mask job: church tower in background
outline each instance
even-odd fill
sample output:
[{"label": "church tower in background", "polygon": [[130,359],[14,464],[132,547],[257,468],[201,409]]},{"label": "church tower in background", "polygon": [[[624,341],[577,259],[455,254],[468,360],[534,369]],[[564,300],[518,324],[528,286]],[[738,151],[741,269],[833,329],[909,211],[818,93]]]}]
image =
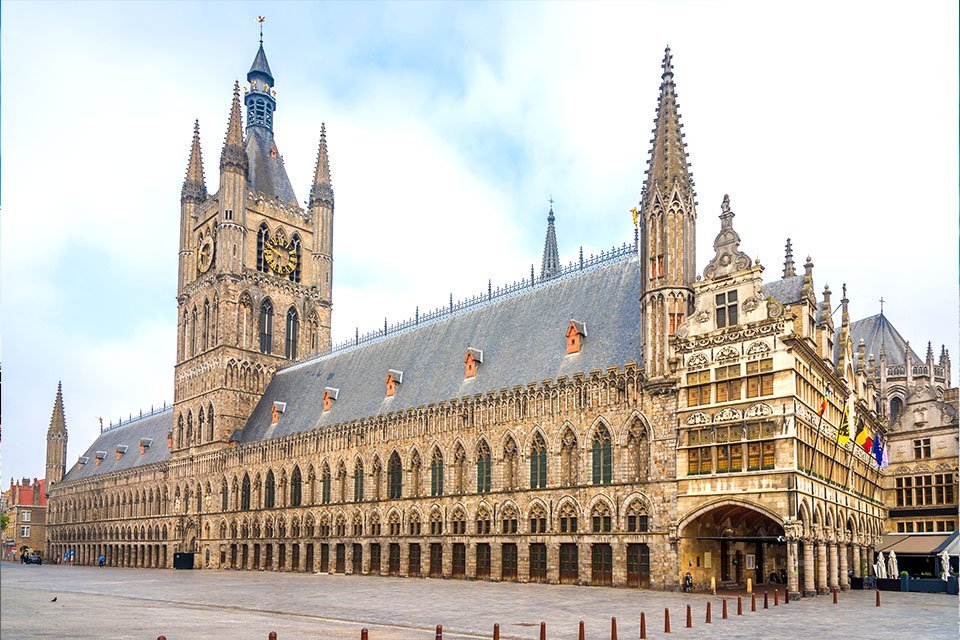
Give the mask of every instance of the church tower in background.
[{"label": "church tower in background", "polygon": [[643,364],[648,379],[663,378],[670,375],[668,363],[669,341],[691,308],[693,294],[691,286],[696,277],[695,252],[695,229],[696,221],[694,183],[690,173],[677,103],[671,53],[667,46],[662,66],[662,79],[649,162],[641,198],[640,233],[640,255],[643,272],[642,315]]},{"label": "church tower in background", "polygon": [[195,125],[185,181],[182,187],[178,287],[178,335],[171,445],[174,453],[221,448],[242,428],[274,372],[291,361],[331,349],[333,195],[325,129],[322,125],[318,156],[307,208],[299,205],[274,137],[276,101],[275,82],[261,41],[243,91],[246,119],[242,118],[240,85],[235,83],[219,165],[219,191],[208,195],[203,169],[199,125]]},{"label": "church tower in background", "polygon": [[62,386],[59,382],[47,436],[45,476],[48,484],[59,483],[65,474],[65,465],[67,453],[68,436],[62,397]]}]

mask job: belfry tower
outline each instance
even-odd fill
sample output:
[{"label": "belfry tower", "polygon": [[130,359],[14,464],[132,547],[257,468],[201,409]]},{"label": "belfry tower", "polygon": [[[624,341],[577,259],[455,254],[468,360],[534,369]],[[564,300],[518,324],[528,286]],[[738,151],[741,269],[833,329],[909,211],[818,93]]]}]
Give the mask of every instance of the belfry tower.
[{"label": "belfry tower", "polygon": [[696,221],[694,183],[690,173],[677,103],[671,52],[667,46],[662,64],[663,72],[649,162],[641,197],[640,234],[641,263],[644,274],[641,301],[642,323],[643,363],[648,380],[668,376],[669,341],[691,308],[693,294],[691,286],[695,279],[695,225]]},{"label": "belfry tower", "polygon": [[261,40],[244,88],[245,122],[242,116],[240,86],[235,82],[219,164],[219,190],[208,195],[203,170],[199,125],[195,124],[185,180],[182,187],[178,287],[178,335],[173,422],[170,440],[174,454],[223,447],[242,428],[275,370],[291,361],[330,350],[333,199],[325,126],[321,125],[320,151],[308,208],[299,205],[273,134],[277,104],[274,79]]},{"label": "belfry tower", "polygon": [[48,485],[60,482],[65,474],[65,465],[67,453],[68,436],[62,397],[62,386],[59,382],[47,435],[46,460],[45,475]]}]

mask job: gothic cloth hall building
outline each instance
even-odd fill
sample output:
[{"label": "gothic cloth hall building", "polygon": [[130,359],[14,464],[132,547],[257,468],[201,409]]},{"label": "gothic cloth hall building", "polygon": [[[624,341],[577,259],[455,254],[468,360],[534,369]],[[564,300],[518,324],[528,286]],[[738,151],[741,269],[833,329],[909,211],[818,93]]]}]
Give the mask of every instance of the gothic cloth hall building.
[{"label": "gothic cloth hall building", "polygon": [[[676,589],[688,571],[696,584],[762,582],[785,575],[791,592],[810,595],[848,586],[848,571],[865,576],[888,520],[897,483],[864,450],[836,441],[844,416],[883,438],[901,428],[904,444],[932,428],[943,505],[952,505],[953,517],[900,509],[906,521],[956,528],[956,390],[951,388],[949,355],[920,361],[884,316],[852,322],[845,293],[837,305],[828,286],[818,294],[810,258],[798,271],[788,242],[783,271],[772,279],[741,248],[730,199],[723,197],[713,259],[699,272],[695,257],[696,201],[680,122],[670,49],[665,54],[649,162],[637,212],[637,241],[564,267],[558,260],[554,212],[550,210],[541,274],[331,348],[334,201],[326,136],[323,130],[307,207],[299,206],[274,137],[275,83],[261,43],[242,94],[235,85],[220,160],[219,191],[208,193],[202,167],[199,128],[195,128],[181,199],[174,404],[169,408],[104,429],[78,461],[65,461],[66,426],[50,437],[48,555],[74,550],[79,562],[92,563],[102,553],[115,566],[171,567],[175,553],[191,553],[200,569],[259,569],[548,582]],[[902,476],[925,476],[910,463]],[[925,411],[908,413],[915,398]]]}]

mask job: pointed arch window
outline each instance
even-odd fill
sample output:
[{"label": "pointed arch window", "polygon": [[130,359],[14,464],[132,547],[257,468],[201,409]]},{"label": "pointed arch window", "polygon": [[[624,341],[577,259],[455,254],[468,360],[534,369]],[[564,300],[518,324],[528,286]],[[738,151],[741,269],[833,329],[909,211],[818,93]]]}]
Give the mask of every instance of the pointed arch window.
[{"label": "pointed arch window", "polygon": [[364,497],[364,466],[362,461],[358,459],[355,466],[354,485],[354,500],[358,502],[363,501]]},{"label": "pointed arch window", "polygon": [[272,470],[268,470],[265,483],[264,500],[264,504],[265,508],[273,508],[275,505],[275,478]]},{"label": "pointed arch window", "polygon": [[516,443],[512,438],[508,438],[504,446],[503,455],[503,488],[509,490],[517,488],[518,484],[518,453]]},{"label": "pointed arch window", "polygon": [[300,506],[302,502],[302,475],[299,466],[295,466],[291,475],[290,486],[290,505],[294,507]]},{"label": "pointed arch window", "polygon": [[477,453],[477,493],[489,493],[491,490],[491,457],[489,447],[485,441],[481,441]]},{"label": "pointed arch window", "polygon": [[309,352],[312,354],[319,352],[320,323],[316,311],[312,311],[309,316],[308,321],[308,334]]},{"label": "pointed arch window", "polygon": [[268,298],[261,304],[260,313],[260,353],[269,354],[272,352],[272,336],[273,306]]},{"label": "pointed arch window", "polygon": [[190,355],[192,356],[198,354],[197,333],[198,313],[195,305],[191,313],[190,338]]},{"label": "pointed arch window", "polygon": [[402,497],[402,464],[398,454],[395,450],[388,461],[388,499],[396,499]]},{"label": "pointed arch window", "polygon": [[547,460],[546,445],[541,434],[537,433],[534,437],[531,448],[530,465],[530,487],[534,489],[546,487],[547,469]]},{"label": "pointed arch window", "polygon": [[299,318],[295,308],[291,306],[286,315],[286,332],[285,355],[286,359],[295,359],[297,355],[297,350],[299,326]]},{"label": "pointed arch window", "polygon": [[248,474],[245,474],[242,482],[241,493],[241,510],[250,511],[251,499],[251,482]]},{"label": "pointed arch window", "polygon": [[414,497],[419,497],[421,492],[422,462],[418,451],[414,451],[411,459],[410,474],[411,472],[410,493]]},{"label": "pointed arch window", "polygon": [[214,427],[214,412],[212,403],[208,405],[207,418],[207,441],[213,441],[215,432]]},{"label": "pointed arch window", "polygon": [[301,280],[301,241],[298,234],[294,234],[292,238],[291,245],[292,252],[295,258],[295,266],[293,271],[288,276],[291,281],[299,283]]},{"label": "pointed arch window", "polygon": [[444,466],[443,455],[439,448],[436,448],[433,453],[431,461],[431,496],[436,497],[443,495],[443,480]]},{"label": "pointed arch window", "polygon": [[324,464],[321,477],[321,502],[324,504],[329,504],[331,500],[331,473],[328,465]]},{"label": "pointed arch window", "polygon": [[210,311],[210,307],[209,300],[204,300],[202,323],[202,335],[201,344],[204,351],[208,349],[209,343],[209,333]]},{"label": "pointed arch window", "polygon": [[269,237],[269,231],[266,224],[262,223],[258,229],[257,244],[256,267],[258,271],[267,272],[268,268],[264,254],[265,245]]},{"label": "pointed arch window", "polygon": [[187,417],[186,436],[186,443],[188,446],[193,443],[193,416],[192,411],[188,411]]},{"label": "pointed arch window", "polygon": [[605,427],[601,424],[597,429],[594,435],[592,449],[592,481],[594,485],[606,484],[610,484],[612,480],[612,447],[609,433]]},{"label": "pointed arch window", "polygon": [[[221,484],[221,511],[228,511],[228,495],[229,497],[228,486],[226,480],[223,480]],[[152,493],[151,495],[151,502],[152,500]]]}]

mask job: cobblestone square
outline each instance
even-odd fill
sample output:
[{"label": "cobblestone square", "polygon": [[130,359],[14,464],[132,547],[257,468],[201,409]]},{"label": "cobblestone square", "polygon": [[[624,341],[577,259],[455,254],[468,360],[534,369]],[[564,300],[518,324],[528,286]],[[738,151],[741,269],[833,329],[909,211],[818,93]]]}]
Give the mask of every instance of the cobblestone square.
[{"label": "cobblestone square", "polygon": [[[744,615],[737,616],[737,594],[726,595],[730,619],[722,620],[722,597],[611,588],[499,583],[472,581],[259,572],[150,570],[24,565],[0,562],[0,594],[3,638],[108,638],[153,639],[162,634],[169,640],[204,638],[266,639],[269,631],[276,631],[280,640],[311,638],[359,638],[361,628],[369,627],[371,640],[432,639],[435,625],[443,624],[446,639],[491,638],[494,623],[499,623],[503,639],[537,639],[541,620],[546,622],[549,639],[576,639],[579,619],[585,620],[587,640],[610,638],[610,617],[617,617],[619,638],[638,638],[640,611],[646,612],[648,638],[808,638],[814,633],[818,640],[864,637],[880,640],[890,638],[942,639],[958,637],[958,599],[944,595],[883,592],[881,608],[876,608],[874,591],[840,592],[837,606],[828,595],[775,606],[770,592],[770,609],[762,610],[762,593],[758,594],[758,612],[750,613],[750,598],[743,597]],[[671,609],[672,634],[664,635],[664,608]],[[692,608],[693,629],[684,628],[687,604]],[[705,625],[706,603],[711,602],[713,622]]]}]

